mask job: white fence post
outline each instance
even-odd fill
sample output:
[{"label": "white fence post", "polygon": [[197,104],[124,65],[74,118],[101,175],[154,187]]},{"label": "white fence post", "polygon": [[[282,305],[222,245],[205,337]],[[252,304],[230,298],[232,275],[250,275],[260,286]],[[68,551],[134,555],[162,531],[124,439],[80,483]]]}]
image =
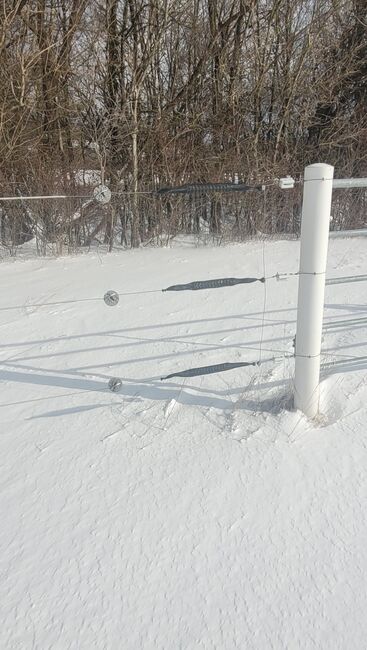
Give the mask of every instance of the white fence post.
[{"label": "white fence post", "polygon": [[325,278],[329,233],[330,213],[332,193],[334,168],[330,165],[319,163],[305,167],[301,231],[301,240],[296,340],[295,351],[295,362],[294,403],[295,407],[311,418],[317,415],[319,407],[319,385],[321,344],[324,303]]}]

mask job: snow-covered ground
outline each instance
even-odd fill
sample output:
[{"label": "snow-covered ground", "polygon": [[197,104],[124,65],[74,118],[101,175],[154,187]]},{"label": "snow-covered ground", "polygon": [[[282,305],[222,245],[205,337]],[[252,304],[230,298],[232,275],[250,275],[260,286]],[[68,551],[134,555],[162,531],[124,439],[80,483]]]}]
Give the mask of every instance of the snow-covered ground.
[{"label": "snow-covered ground", "polygon": [[[0,596],[1,608],[0,647],[5,650],[176,650],[361,649],[367,646],[367,311],[365,282],[327,286],[323,348],[322,414],[316,423],[291,410],[297,278],[268,281],[264,313],[264,286],[258,283],[202,292],[140,293],[177,283],[224,276],[263,276],[263,242],[256,242],[221,248],[175,248],[62,258],[7,261],[1,264],[0,327],[0,397],[1,457]],[[328,277],[367,274],[366,238],[331,240]],[[265,242],[266,275],[298,270],[299,242]],[[161,375],[213,363],[258,360],[260,353],[264,364],[216,375],[160,382]],[[116,289],[121,295],[119,305],[109,309],[102,300],[105,290]],[[122,377],[122,391],[116,395],[106,388],[110,376]]]}]

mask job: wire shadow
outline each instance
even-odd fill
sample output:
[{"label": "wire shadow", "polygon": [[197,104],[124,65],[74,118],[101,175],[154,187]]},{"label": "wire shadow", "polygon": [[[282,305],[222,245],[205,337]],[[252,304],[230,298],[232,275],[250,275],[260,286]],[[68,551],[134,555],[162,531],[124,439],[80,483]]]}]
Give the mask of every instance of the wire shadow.
[{"label": "wire shadow", "polygon": [[[122,379],[122,387],[118,394],[126,401],[133,401],[145,399],[152,401],[160,401],[165,402],[174,399],[181,405],[198,406],[217,409],[223,411],[233,410],[235,403],[229,396],[244,393],[245,387],[220,391],[205,389],[191,385],[184,385],[171,382],[163,384],[154,379],[139,383],[132,379]],[[45,386],[51,386],[79,390],[83,392],[107,392],[108,390],[106,382],[95,381],[80,377],[70,377],[50,375],[42,375],[29,372],[24,372],[1,370],[0,375],[0,380]],[[82,406],[50,411],[28,419],[35,419],[75,413],[110,406],[111,403]],[[256,400],[242,400],[240,408],[253,411],[261,411],[268,407],[270,412],[274,412],[274,397]],[[277,386],[289,383],[285,380],[256,385],[256,390],[270,390]]]},{"label": "wire shadow", "polygon": [[[141,346],[154,345],[158,342],[161,343],[176,343],[184,345],[192,345],[197,346],[195,352],[203,352],[222,349],[228,350],[232,348],[250,350],[257,352],[260,344],[260,340],[250,341],[248,345],[239,342],[235,342],[230,344],[212,343],[208,343],[200,341],[193,341],[189,339],[195,337],[201,338],[210,336],[235,333],[239,331],[243,331],[243,328],[228,328],[228,329],[184,335],[180,338],[172,337],[161,337],[157,339],[135,337],[121,336],[121,338],[126,338],[128,342],[110,345],[96,346],[85,348],[81,348],[59,352],[54,352],[47,354],[38,354],[27,356],[17,356],[18,361],[33,361],[39,359],[43,359],[76,355],[77,354],[85,354],[91,352],[111,350],[119,350]],[[126,359],[107,365],[124,365],[144,361],[151,361],[193,354],[191,350],[182,350],[159,355],[135,357],[131,359]],[[263,344],[262,349],[269,352],[285,353],[287,350],[276,349],[272,348],[266,348],[264,344],[271,344],[275,342],[291,341],[291,336],[281,336],[261,340]],[[103,367],[107,364],[100,364],[93,366],[84,366],[79,368]]]},{"label": "wire shadow", "polygon": [[45,413],[27,418],[27,420],[32,420],[44,418],[64,416],[67,415],[71,415],[80,413],[99,409],[105,407],[111,406],[110,401],[105,403],[73,407],[45,412]]},{"label": "wire shadow", "polygon": [[324,306],[325,309],[331,309],[347,311],[354,312],[363,312],[367,313],[367,308],[366,304],[337,304],[325,303]]},{"label": "wire shadow", "polygon": [[[173,327],[214,322],[233,319],[236,320],[254,320],[257,324],[250,326],[238,328],[238,330],[257,329],[262,321],[262,312],[255,312],[251,314],[226,315],[222,317],[217,317],[201,319],[197,319],[167,323],[155,323],[155,324],[95,332],[83,333],[66,336],[61,336],[42,339],[31,340],[0,345],[0,348],[11,348],[16,347],[29,346],[38,344],[42,345],[54,342],[58,342],[99,337],[118,336],[122,336],[127,333]],[[266,326],[274,326],[288,324],[295,324],[295,320],[287,320],[265,319]],[[292,310],[283,309],[281,310],[271,310],[265,313],[287,312]]]},{"label": "wire shadow", "polygon": [[100,382],[86,379],[70,377],[66,377],[51,375],[44,375],[32,373],[27,373],[15,371],[0,370],[0,381],[8,381],[45,386],[52,386],[77,390],[95,392],[99,392],[108,390],[105,382]]},{"label": "wire shadow", "polygon": [[360,356],[362,357],[347,358],[343,360],[322,364],[321,371],[321,377],[324,378],[331,375],[336,374],[341,374],[349,372],[354,372],[367,369],[367,356]]}]

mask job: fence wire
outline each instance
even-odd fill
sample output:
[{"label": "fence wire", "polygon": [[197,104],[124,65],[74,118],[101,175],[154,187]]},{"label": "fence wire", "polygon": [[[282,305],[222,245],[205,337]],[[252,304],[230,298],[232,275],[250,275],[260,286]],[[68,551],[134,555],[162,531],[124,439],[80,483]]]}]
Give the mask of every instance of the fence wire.
[{"label": "fence wire", "polygon": [[[243,191],[229,191],[227,186],[219,190],[215,183],[205,187],[195,184],[186,187],[184,192],[175,193],[166,188],[162,192],[142,191],[137,193],[114,191],[110,203],[103,205],[93,199],[91,187],[85,186],[75,189],[65,198],[52,198],[29,200],[25,197],[9,202],[0,202],[0,241],[3,252],[15,255],[19,247],[32,241],[39,255],[65,253],[97,246],[104,246],[110,250],[114,247],[128,247],[134,244],[164,246],[178,236],[189,236],[199,243],[215,243],[240,242],[248,239],[283,236],[298,237],[300,230],[302,203],[302,184],[296,184],[293,189],[283,190],[274,184],[256,185]],[[331,231],[367,229],[367,188],[352,189],[337,189],[333,190]],[[0,187],[0,197],[10,193],[28,195],[24,188],[15,188]]]},{"label": "fence wire", "polygon": [[[280,233],[297,234],[299,230],[301,203],[299,187],[285,192],[275,187],[266,187],[262,190],[257,186],[251,191],[244,192],[210,189],[198,192],[195,185],[192,190],[177,194],[145,192],[135,194],[126,192],[114,192],[110,204],[102,205],[92,199],[90,190],[86,197],[71,195],[64,198],[51,198],[28,200],[24,197],[10,202],[0,201],[0,240],[3,249],[14,255],[19,247],[34,240],[38,254],[45,255],[51,250],[56,253],[73,252],[77,249],[103,245],[111,249],[115,246],[130,247],[133,243],[133,232],[137,242],[142,245],[167,245],[171,240],[180,235],[193,237],[199,243],[204,241],[219,244],[223,242],[238,241]],[[0,188],[0,195],[6,195],[4,189]]]}]

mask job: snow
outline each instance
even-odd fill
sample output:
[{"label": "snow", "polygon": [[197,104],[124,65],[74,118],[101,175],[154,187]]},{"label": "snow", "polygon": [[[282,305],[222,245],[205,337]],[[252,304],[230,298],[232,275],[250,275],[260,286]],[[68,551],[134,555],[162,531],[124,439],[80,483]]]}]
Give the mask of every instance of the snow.
[{"label": "snow", "polygon": [[[264,286],[258,283],[202,292],[169,293],[138,293],[189,281],[229,276],[263,276],[262,250],[265,245],[266,275],[298,271],[298,241],[255,242],[220,248],[173,248],[51,259],[7,260],[1,264],[2,288],[0,296],[1,459],[0,596],[2,610],[1,649],[211,650],[360,649],[366,646],[367,570],[367,416],[367,308],[364,282],[330,285],[326,289],[321,416],[314,423],[291,408],[297,279],[268,280],[264,313]],[[328,278],[366,274],[366,239],[331,239]],[[161,382],[160,378],[175,371],[215,363],[259,360],[261,340],[263,365],[215,375]],[[120,292],[120,304],[107,308],[102,297],[109,288]],[[106,385],[112,376],[122,377],[121,392],[112,394]]]}]

